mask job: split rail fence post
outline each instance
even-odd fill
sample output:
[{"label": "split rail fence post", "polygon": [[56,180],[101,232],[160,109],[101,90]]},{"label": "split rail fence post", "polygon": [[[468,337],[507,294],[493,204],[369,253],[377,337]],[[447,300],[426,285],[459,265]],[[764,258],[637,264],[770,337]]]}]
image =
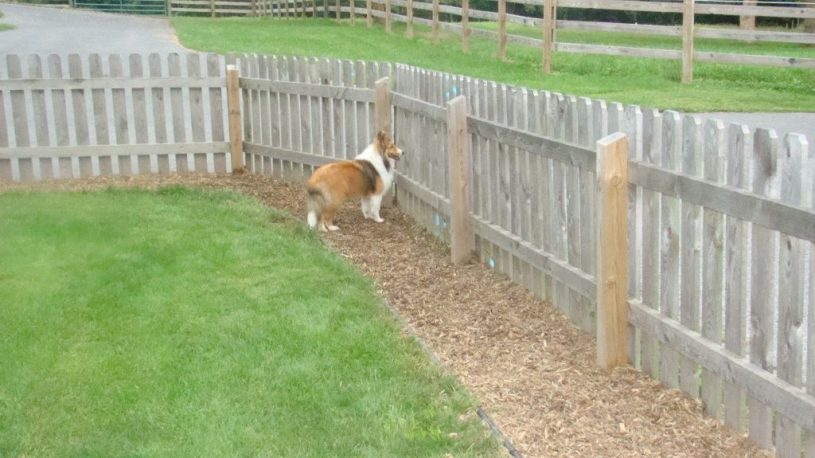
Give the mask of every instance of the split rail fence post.
[{"label": "split rail fence post", "polygon": [[690,83],[693,79],[693,66],[694,44],[694,28],[695,0],[683,0],[683,16],[682,39],[683,48],[682,57],[682,83]]},{"label": "split rail fence post", "polygon": [[469,53],[469,38],[470,34],[469,23],[469,0],[462,0],[462,14],[461,18],[462,32],[462,49],[464,53]]},{"label": "split rail fence post", "polygon": [[506,22],[506,0],[498,0],[498,57],[500,61],[505,59],[507,41]]},{"label": "split rail fence post", "polygon": [[371,27],[373,22],[372,13],[372,0],[366,0],[366,23],[367,27]]},{"label": "split rail fence post", "polygon": [[465,96],[458,96],[447,103],[448,139],[448,147],[450,164],[450,201],[451,205],[450,230],[451,259],[454,264],[464,264],[470,259],[475,247],[471,216],[471,199],[470,178],[471,163],[467,125],[467,102]]},{"label": "split rail fence post", "polygon": [[608,370],[628,362],[628,347],[627,258],[628,166],[628,139],[626,135],[618,132],[598,140],[596,145],[597,205],[597,267],[596,271],[597,293],[597,365]]},{"label": "split rail fence post", "polygon": [[432,0],[432,40],[433,44],[438,44],[439,40],[439,30],[440,26],[439,21],[439,0]]},{"label": "split rail fence post", "polygon": [[385,0],[385,27],[386,33],[391,33],[392,29],[392,25],[391,4],[391,0]]},{"label": "split rail fence post", "polygon": [[413,0],[407,0],[406,5],[406,38],[414,38],[414,30],[413,23],[414,21]]},{"label": "split rail fence post", "polygon": [[[740,16],[740,29],[745,30],[755,30],[756,26],[756,16]],[[757,0],[743,0],[742,4],[745,6],[754,6],[757,4]]]},{"label": "split rail fence post", "polygon": [[230,147],[232,169],[232,173],[242,173],[244,169],[243,141],[241,123],[240,97],[239,76],[239,71],[235,65],[227,65],[227,90],[229,117]]},{"label": "split rail fence post", "polygon": [[543,70],[545,74],[551,74],[551,63],[554,44],[554,31],[556,23],[556,0],[544,0],[543,21],[543,47],[542,52]]}]

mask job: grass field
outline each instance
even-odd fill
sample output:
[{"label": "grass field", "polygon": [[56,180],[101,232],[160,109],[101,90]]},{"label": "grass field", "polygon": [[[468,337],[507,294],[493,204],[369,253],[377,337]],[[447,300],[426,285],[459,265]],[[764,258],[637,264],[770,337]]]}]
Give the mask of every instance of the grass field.
[{"label": "grass field", "polygon": [[[427,28],[417,26],[418,36],[412,39],[404,38],[404,24],[394,24],[394,34],[387,35],[379,24],[368,30],[360,20],[354,25],[321,19],[283,20],[248,18],[217,19],[178,17],[171,19],[184,46],[203,51],[260,53],[330,57],[401,62],[444,71],[559,92],[657,108],[687,111],[815,111],[815,70],[789,69],[770,67],[697,63],[694,83],[681,85],[679,78],[681,65],[679,61],[625,57],[556,53],[554,57],[554,75],[543,75],[540,70],[540,49],[509,44],[506,62],[497,60],[497,46],[493,40],[473,38],[469,55],[461,53],[459,37],[445,33],[439,45],[432,45]],[[700,49],[734,52],[733,43],[714,44],[717,40],[703,40]],[[591,34],[569,31],[573,41],[605,40],[607,34]],[[617,44],[624,44],[628,40],[638,40],[641,47],[648,38],[619,36]],[[783,44],[777,49],[760,45],[762,52],[787,51],[789,46]],[[814,51],[808,48],[799,52],[810,56]]]},{"label": "grass field", "polygon": [[404,338],[366,280],[302,226],[238,194],[167,188],[155,192],[114,190],[94,193],[0,193],[0,373],[0,456],[445,456],[488,456],[497,454],[497,445],[473,415],[474,402],[452,378],[442,375],[410,339]]},{"label": "grass field", "polygon": [[[14,29],[16,27],[13,25],[4,23],[0,23],[0,32],[3,31]],[[4,14],[1,10],[0,12],[0,19],[2,19],[4,15]]]}]

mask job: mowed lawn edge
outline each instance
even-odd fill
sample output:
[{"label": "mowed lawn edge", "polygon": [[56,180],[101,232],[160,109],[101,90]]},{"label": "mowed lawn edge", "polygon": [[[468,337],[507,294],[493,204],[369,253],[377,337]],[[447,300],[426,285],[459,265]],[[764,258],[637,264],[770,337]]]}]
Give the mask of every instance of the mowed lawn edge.
[{"label": "mowed lawn edge", "polygon": [[112,190],[101,192],[0,192],[0,326],[0,455],[289,456],[486,456],[499,454],[498,445],[474,414],[475,401],[455,380],[435,366],[412,339],[403,335],[369,281],[298,222],[241,194],[172,187],[156,191]]},{"label": "mowed lawn edge", "polygon": [[[541,49],[509,43],[505,62],[498,60],[496,40],[471,36],[470,54],[461,52],[460,36],[442,30],[438,46],[433,44],[429,28],[417,25],[415,38],[404,37],[404,24],[395,23],[391,34],[386,34],[381,23],[368,28],[359,20],[354,23],[320,19],[217,18],[173,17],[171,21],[182,44],[192,50],[222,53],[251,53],[385,61],[419,66],[424,68],[572,95],[655,108],[693,112],[730,111],[804,112],[815,111],[815,70],[751,65],[696,63],[693,84],[680,83],[681,61],[556,52],[553,59],[553,75],[544,75],[541,70]],[[621,34],[622,45],[647,46],[650,40],[661,44],[664,38]],[[571,41],[592,42],[609,34],[568,31],[567,36]],[[703,40],[705,49],[735,52],[738,48],[728,41]],[[773,45],[744,43],[744,47],[766,52]],[[780,43],[775,49],[783,55],[790,46]],[[811,55],[812,51],[802,46],[800,54]],[[478,27],[491,27],[489,22]]]}]

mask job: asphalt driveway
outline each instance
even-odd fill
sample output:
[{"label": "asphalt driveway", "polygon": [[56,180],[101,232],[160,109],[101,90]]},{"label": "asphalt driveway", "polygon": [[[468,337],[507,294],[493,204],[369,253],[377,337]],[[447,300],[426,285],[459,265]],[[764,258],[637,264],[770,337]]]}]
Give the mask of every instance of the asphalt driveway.
[{"label": "asphalt driveway", "polygon": [[107,54],[114,53],[147,53],[152,52],[165,53],[186,51],[178,42],[175,32],[166,18],[121,15],[63,8],[43,7],[4,3],[0,3],[0,9],[5,15],[0,21],[15,25],[16,29],[0,32],[0,54],[57,54],[66,55],[72,53],[84,54],[93,53]]}]

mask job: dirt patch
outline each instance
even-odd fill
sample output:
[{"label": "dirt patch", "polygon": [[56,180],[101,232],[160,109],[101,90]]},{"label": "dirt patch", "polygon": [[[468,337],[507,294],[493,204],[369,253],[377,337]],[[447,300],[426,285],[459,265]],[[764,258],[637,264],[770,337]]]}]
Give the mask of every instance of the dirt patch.
[{"label": "dirt patch", "polygon": [[[337,217],[341,232],[325,234],[322,240],[375,280],[380,292],[457,377],[479,398],[481,404],[524,456],[767,456],[744,438],[703,415],[700,403],[675,390],[670,390],[637,371],[626,367],[609,373],[595,367],[594,342],[552,306],[534,297],[529,291],[480,265],[454,266],[448,261],[449,251],[396,207],[381,210],[385,223],[379,224],[363,219],[359,210],[349,204]],[[305,214],[303,187],[265,177],[246,175],[234,177],[143,177],[57,182],[32,186],[53,189],[98,189],[111,185],[155,188],[160,185],[177,184],[233,189],[254,197],[268,206],[288,211],[301,220]],[[0,190],[32,188],[0,182]]]}]

